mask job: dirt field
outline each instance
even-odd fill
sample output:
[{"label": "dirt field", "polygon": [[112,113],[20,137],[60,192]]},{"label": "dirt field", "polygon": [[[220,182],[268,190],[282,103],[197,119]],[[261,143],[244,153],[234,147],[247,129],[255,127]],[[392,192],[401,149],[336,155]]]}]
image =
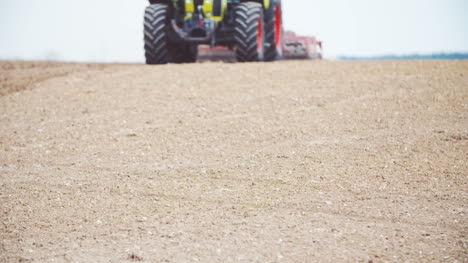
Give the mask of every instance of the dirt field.
[{"label": "dirt field", "polygon": [[386,262],[468,262],[468,61],[339,62],[315,61],[285,61],[266,64],[207,63],[188,65],[146,66],[142,65],[100,65],[6,62],[0,64],[0,262],[121,262],[132,261],[155,262]]}]

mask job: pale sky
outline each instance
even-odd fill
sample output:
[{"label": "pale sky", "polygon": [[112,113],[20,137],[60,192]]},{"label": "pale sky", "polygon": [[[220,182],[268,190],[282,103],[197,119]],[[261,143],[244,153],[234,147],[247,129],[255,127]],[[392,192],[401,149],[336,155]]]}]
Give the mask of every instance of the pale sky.
[{"label": "pale sky", "polygon": [[[468,0],[283,0],[285,29],[293,30],[299,34],[316,36],[324,42],[324,56],[330,58],[342,55],[355,56],[368,56],[372,55],[444,52],[468,52]],[[18,59],[33,60],[56,59],[68,61],[113,62],[143,62],[142,23],[143,10],[149,1],[143,0],[0,0],[0,59]]]}]

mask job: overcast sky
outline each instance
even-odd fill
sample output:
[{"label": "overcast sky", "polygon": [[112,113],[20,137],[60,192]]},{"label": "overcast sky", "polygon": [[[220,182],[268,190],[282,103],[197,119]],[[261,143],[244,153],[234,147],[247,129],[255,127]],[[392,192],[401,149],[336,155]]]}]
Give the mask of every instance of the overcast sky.
[{"label": "overcast sky", "polygon": [[[284,0],[284,27],[304,35],[314,35],[323,40],[325,56],[331,58],[341,55],[367,56],[371,55],[446,52],[468,52],[468,0]],[[142,39],[142,13],[148,1],[144,0],[0,0],[0,59],[56,59],[69,61],[132,62],[143,62]]]}]

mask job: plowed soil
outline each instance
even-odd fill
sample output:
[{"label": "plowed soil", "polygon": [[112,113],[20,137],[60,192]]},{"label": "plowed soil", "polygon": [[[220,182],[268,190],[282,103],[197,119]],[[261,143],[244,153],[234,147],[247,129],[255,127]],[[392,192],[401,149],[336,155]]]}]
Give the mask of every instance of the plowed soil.
[{"label": "plowed soil", "polygon": [[273,63],[206,63],[167,66],[67,64],[28,62],[0,62],[0,262],[195,262],[405,262],[468,262],[468,61],[343,62],[315,61],[284,61]]}]

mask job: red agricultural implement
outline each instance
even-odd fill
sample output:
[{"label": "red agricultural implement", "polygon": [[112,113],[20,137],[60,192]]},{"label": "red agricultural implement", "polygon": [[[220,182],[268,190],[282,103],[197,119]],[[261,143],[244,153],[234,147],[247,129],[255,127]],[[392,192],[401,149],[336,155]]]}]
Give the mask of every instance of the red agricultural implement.
[{"label": "red agricultural implement", "polygon": [[[284,35],[283,46],[283,55],[282,59],[322,59],[323,55],[322,51],[323,46],[321,41],[318,41],[316,37],[310,36],[297,36],[294,32],[286,31]],[[235,61],[235,48],[230,48],[222,46],[215,47],[211,48],[207,45],[201,45],[199,48],[199,55],[198,57],[200,61],[206,61],[210,60],[219,61]]]},{"label": "red agricultural implement", "polygon": [[283,52],[285,59],[322,59],[322,42],[317,40],[316,37],[310,36],[298,36],[291,32],[287,32],[284,37],[284,41]]}]

